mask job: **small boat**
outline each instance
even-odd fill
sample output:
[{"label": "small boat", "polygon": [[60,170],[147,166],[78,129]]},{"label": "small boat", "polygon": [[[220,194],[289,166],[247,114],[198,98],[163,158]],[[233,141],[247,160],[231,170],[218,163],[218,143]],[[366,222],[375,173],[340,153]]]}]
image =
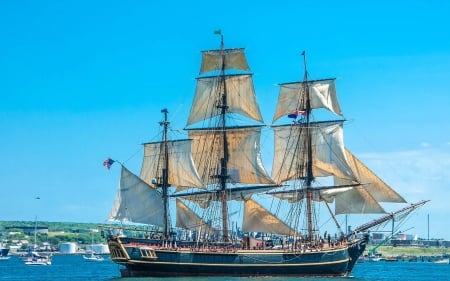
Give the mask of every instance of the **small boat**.
[{"label": "small boat", "polygon": [[30,248],[27,256],[25,260],[25,265],[39,265],[37,266],[44,265],[51,265],[51,255],[42,255],[32,250],[35,250],[37,246],[37,215],[35,219],[34,240],[34,247]]},{"label": "small boat", "polygon": [[93,250],[90,255],[83,255],[83,259],[88,262],[95,261],[104,261],[104,260],[103,256],[96,254]]},{"label": "small boat", "polygon": [[93,245],[94,245],[93,233],[92,235],[91,233],[91,243],[90,248],[91,246],[90,255],[83,255],[83,258],[84,260],[89,262],[94,261],[94,262],[99,261],[104,261],[104,260],[103,256],[100,255],[95,253]]},{"label": "small boat", "polygon": [[25,265],[35,265],[39,266],[44,265],[42,266],[51,265],[51,256],[43,255],[41,255],[36,252],[31,252],[28,256],[25,261]]},{"label": "small boat", "polygon": [[438,264],[448,264],[450,263],[450,259],[448,258],[441,258],[443,259],[438,259],[434,261],[433,262],[433,263]]},{"label": "small boat", "polygon": [[0,260],[4,260],[9,259],[9,258],[8,254],[10,249],[9,248],[5,246],[3,241],[1,241],[0,244]]},{"label": "small boat", "polygon": [[373,256],[369,256],[368,259],[369,261],[374,262],[385,261],[385,257],[383,257],[380,255],[375,255]]}]

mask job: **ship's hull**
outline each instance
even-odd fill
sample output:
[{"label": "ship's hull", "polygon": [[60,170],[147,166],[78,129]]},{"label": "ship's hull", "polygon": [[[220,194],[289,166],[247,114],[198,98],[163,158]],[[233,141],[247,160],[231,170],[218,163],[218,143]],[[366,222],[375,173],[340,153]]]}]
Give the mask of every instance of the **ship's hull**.
[{"label": "ship's hull", "polygon": [[359,256],[364,251],[366,240],[362,239],[339,247],[317,250],[292,251],[288,250],[235,250],[227,251],[223,249],[199,248],[195,249],[182,247],[173,248],[161,247],[143,239],[127,239],[123,241],[118,238],[110,238],[108,243],[113,261],[124,266],[121,271],[122,277],[169,276],[345,276],[349,274]]}]

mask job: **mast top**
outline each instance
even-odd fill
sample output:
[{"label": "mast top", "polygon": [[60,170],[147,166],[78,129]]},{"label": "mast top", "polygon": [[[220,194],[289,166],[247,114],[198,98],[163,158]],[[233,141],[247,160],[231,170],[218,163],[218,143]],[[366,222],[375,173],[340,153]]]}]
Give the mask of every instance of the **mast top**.
[{"label": "mast top", "polygon": [[307,63],[306,60],[306,52],[304,49],[301,54],[303,56],[304,66],[304,80],[305,82],[308,81]]},{"label": "mast top", "polygon": [[214,32],[215,35],[220,35],[221,37],[221,45],[220,47],[223,51],[224,47],[224,38],[222,33],[220,29],[216,30]]}]

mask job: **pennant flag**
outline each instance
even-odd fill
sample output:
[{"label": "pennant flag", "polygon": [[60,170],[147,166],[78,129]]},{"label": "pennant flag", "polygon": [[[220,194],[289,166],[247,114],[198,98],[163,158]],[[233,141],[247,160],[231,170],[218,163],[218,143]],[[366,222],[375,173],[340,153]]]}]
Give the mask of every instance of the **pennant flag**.
[{"label": "pennant flag", "polygon": [[220,29],[217,30],[216,31],[215,29],[214,34],[219,35],[221,35],[222,34]]},{"label": "pennant flag", "polygon": [[108,158],[104,160],[103,165],[105,167],[109,170],[111,166],[115,161],[109,158]]}]

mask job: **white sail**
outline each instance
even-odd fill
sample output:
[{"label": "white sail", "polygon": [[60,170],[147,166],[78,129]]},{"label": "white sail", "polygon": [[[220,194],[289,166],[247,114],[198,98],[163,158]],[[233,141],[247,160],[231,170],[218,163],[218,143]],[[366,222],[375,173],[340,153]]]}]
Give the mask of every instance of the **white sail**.
[{"label": "white sail", "polygon": [[158,226],[163,226],[164,222],[163,215],[163,202],[161,198],[161,193],[151,187],[138,177],[122,166],[120,181],[114,204],[107,220],[110,221],[116,221],[148,224]]},{"label": "white sail", "polygon": [[[313,190],[311,200],[316,202],[320,202],[324,201],[329,204],[334,203],[335,207],[335,214],[366,214],[385,213],[385,210],[381,206],[364,187],[358,186],[352,186],[350,187],[341,187]],[[295,203],[307,198],[304,190],[299,190],[289,190],[277,192],[269,192],[270,195],[282,200],[286,200],[290,203]]]},{"label": "white sail", "polygon": [[[379,202],[407,203],[404,199],[388,185],[375,174],[347,149],[346,148],[345,153],[350,165],[353,172],[357,179],[357,181],[364,184],[364,188]],[[356,183],[356,181],[335,177],[334,181],[336,185],[343,185],[347,184]]]},{"label": "white sail", "polygon": [[[227,130],[228,156],[228,167],[229,181],[233,183],[260,184],[273,184],[273,181],[268,174],[262,164],[260,152],[260,141],[261,127],[241,127]],[[189,137],[194,140],[192,150],[194,162],[202,179],[205,184],[210,184],[217,181],[212,177],[219,173],[220,162],[219,161],[223,156],[222,132],[219,130],[189,130]]]},{"label": "white sail", "polygon": [[244,232],[261,232],[277,234],[284,235],[293,235],[297,232],[285,223],[267,210],[262,206],[255,201],[250,199],[245,201],[244,210],[244,214],[242,230]]},{"label": "white sail", "polygon": [[[202,188],[203,184],[198,174],[191,156],[191,140],[166,141],[167,145],[169,161],[168,171],[169,170],[168,180],[170,185],[177,186],[178,190],[182,190],[186,188],[195,187]],[[153,143],[148,143],[144,144],[144,157],[142,165],[140,177],[155,189],[156,187],[154,179],[158,182],[161,182],[162,172],[164,157],[163,153],[164,149],[164,142],[157,142]]]},{"label": "white sail", "polygon": [[277,106],[274,116],[273,121],[274,122],[283,116],[290,114],[298,110],[303,110],[306,108],[305,103],[306,100],[305,83],[308,83],[311,107],[313,109],[324,108],[338,115],[342,115],[342,113],[337,98],[335,84],[335,79],[328,79],[326,80],[320,80],[304,82],[300,82],[280,84],[280,89]]},{"label": "white sail", "polygon": [[335,207],[335,214],[370,214],[385,213],[385,211],[382,207],[372,195],[362,186],[358,186],[356,187],[341,188],[331,189],[325,190],[321,192],[321,197],[328,202],[333,202],[334,199]]},{"label": "white sail", "polygon": [[200,74],[213,71],[229,70],[230,69],[235,70],[239,70],[248,71],[249,67],[246,59],[244,49],[242,48],[238,48],[234,49],[212,50],[202,52],[202,62],[200,72]]},{"label": "white sail", "polygon": [[199,216],[181,201],[182,200],[176,199],[176,226],[185,229],[196,230],[198,231],[200,229],[202,233],[214,233],[218,231],[209,225]]},{"label": "white sail", "polygon": [[[343,141],[343,136],[342,121],[336,121],[332,122],[312,123],[309,131],[311,135],[313,172],[314,177],[318,177],[335,176],[355,180],[355,178],[345,156]],[[308,129],[302,124],[297,125],[279,126],[274,127],[275,139],[275,153],[273,163],[272,177],[276,183],[281,183],[285,181],[299,179],[306,177],[307,173],[307,150],[306,142]],[[286,165],[291,162],[290,166]]]},{"label": "white sail", "polygon": [[222,98],[223,93],[226,91],[227,97],[227,113],[236,113],[260,122],[264,122],[263,121],[258,104],[256,100],[252,77],[249,73],[245,75],[227,75],[223,76],[225,86],[226,90],[222,88],[223,83],[216,76],[199,78],[197,80],[197,86],[193,102],[187,123],[188,126],[197,122],[209,119],[214,117],[220,115],[221,109],[216,106]]}]

